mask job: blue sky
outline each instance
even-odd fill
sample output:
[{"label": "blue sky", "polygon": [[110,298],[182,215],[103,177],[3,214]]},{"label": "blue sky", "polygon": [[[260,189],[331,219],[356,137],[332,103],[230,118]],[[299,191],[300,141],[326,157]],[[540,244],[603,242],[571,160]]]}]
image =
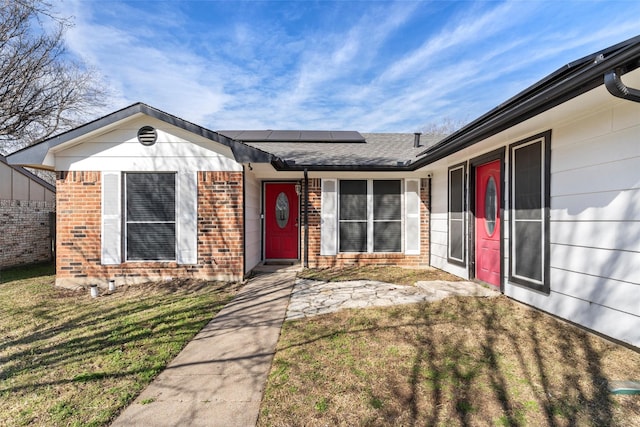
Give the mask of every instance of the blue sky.
[{"label": "blue sky", "polygon": [[65,33],[69,51],[96,69],[113,89],[107,113],[140,101],[211,129],[336,129],[369,132],[413,132],[444,119],[469,122],[567,63],[621,41],[640,34],[640,1],[473,2],[469,1],[247,1],[156,1],[66,0],[57,7],[61,14],[74,17],[75,26]]}]

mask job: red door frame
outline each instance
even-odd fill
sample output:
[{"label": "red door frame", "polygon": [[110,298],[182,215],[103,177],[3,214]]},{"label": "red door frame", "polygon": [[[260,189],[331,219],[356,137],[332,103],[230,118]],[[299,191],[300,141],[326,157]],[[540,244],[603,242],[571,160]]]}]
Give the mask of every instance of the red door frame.
[{"label": "red door frame", "polygon": [[469,187],[469,216],[468,223],[469,225],[468,246],[470,253],[469,272],[470,278],[476,279],[476,267],[475,238],[476,232],[475,228],[476,210],[476,171],[477,167],[496,160],[500,160],[500,198],[499,196],[500,228],[501,233],[500,240],[500,291],[504,293],[504,217],[505,195],[504,181],[505,171],[504,161],[506,149],[503,147],[470,160]]},{"label": "red door frame", "polygon": [[[300,230],[301,222],[300,213],[301,206],[300,199],[300,195],[296,193],[297,222],[296,227],[297,232],[296,239],[296,258],[267,258],[267,216],[266,189],[269,184],[287,184],[294,187],[300,182],[296,181],[262,181],[262,222],[262,260],[300,260]],[[296,217],[294,216],[289,218],[290,221],[296,221]]]}]

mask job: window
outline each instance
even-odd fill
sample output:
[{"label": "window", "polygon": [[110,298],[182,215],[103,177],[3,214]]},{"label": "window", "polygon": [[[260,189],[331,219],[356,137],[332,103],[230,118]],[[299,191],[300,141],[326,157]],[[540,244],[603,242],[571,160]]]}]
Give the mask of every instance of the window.
[{"label": "window", "polygon": [[367,238],[367,180],[359,180],[357,181],[340,181],[339,206],[339,231],[340,235],[339,248],[340,252],[367,252],[368,243]]},{"label": "window", "polygon": [[339,184],[339,252],[400,252],[402,248],[402,215],[401,180],[341,180]]},{"label": "window", "polygon": [[448,175],[448,261],[452,263],[464,266],[466,265],[465,246],[465,219],[464,215],[465,211],[465,186],[466,164],[460,164],[449,168]]},{"label": "window", "polygon": [[510,145],[510,235],[510,281],[549,293],[549,217],[548,213],[550,196],[550,132]]},{"label": "window", "polygon": [[399,180],[391,181],[373,181],[373,252],[401,252],[402,216],[401,189],[401,183]]},{"label": "window", "polygon": [[174,173],[125,173],[125,245],[126,257],[127,261],[148,260],[176,260],[176,181]]}]

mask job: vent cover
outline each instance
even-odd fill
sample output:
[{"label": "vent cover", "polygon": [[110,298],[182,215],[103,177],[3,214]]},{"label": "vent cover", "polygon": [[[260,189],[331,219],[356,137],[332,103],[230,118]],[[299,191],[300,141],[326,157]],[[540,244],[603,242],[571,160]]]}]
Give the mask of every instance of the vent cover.
[{"label": "vent cover", "polygon": [[138,141],[142,144],[146,146],[152,145],[156,142],[157,138],[157,133],[156,129],[150,126],[144,126],[139,129],[137,135]]}]

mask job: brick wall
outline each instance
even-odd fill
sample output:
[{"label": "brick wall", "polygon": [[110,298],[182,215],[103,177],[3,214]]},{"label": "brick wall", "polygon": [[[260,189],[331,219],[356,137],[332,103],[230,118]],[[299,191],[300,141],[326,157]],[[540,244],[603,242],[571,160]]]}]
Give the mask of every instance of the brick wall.
[{"label": "brick wall", "polygon": [[393,265],[409,267],[425,267],[429,265],[429,202],[428,179],[421,179],[420,188],[421,205],[420,209],[421,231],[421,253],[417,255],[406,255],[402,253],[339,253],[334,256],[320,256],[321,179],[315,178],[309,180],[309,267],[314,268],[340,267],[354,265]]},{"label": "brick wall", "polygon": [[50,213],[55,211],[55,202],[38,201],[0,200],[0,221],[2,225],[0,239],[0,268],[5,268],[15,266],[47,261],[52,259],[52,244],[50,228]]},{"label": "brick wall", "polygon": [[57,221],[57,269],[56,283],[62,286],[85,285],[93,282],[105,287],[108,279],[116,279],[116,284],[135,283],[179,277],[226,280],[240,280],[243,276],[243,235],[242,208],[242,172],[198,172],[198,265],[179,265],[175,262],[127,262],[117,265],[101,265],[101,172],[66,172],[58,174],[57,185],[58,216]]}]

